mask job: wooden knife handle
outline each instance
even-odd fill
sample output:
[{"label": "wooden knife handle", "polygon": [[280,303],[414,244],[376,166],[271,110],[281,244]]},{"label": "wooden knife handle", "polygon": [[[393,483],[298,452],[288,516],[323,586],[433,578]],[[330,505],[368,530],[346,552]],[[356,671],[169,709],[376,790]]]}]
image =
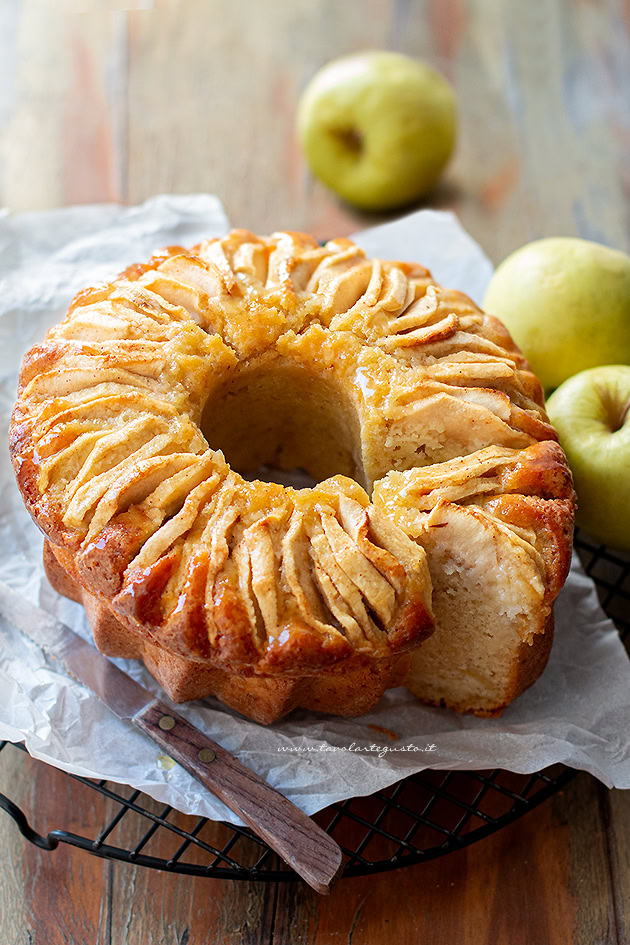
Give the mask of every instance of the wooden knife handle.
[{"label": "wooden knife handle", "polygon": [[343,854],[337,843],[296,806],[228,752],[159,700],[155,700],[133,718],[133,723],[153,740],[232,810],[317,892],[327,894],[343,869]]}]

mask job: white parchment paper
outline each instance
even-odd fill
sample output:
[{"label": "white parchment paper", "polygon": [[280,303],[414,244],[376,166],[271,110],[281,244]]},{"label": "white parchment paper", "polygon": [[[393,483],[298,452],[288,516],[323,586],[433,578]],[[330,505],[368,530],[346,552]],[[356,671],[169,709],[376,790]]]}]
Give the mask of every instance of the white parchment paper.
[{"label": "white parchment paper", "polygon": [[[576,561],[556,607],[556,639],[548,668],[539,681],[497,720],[482,720],[422,706],[403,688],[389,691],[373,711],[359,719],[342,719],[301,711],[269,727],[258,726],[210,700],[177,708],[189,719],[249,765],[309,814],[349,796],[369,794],[425,767],[470,769],[496,767],[530,773],[558,761],[589,771],[609,786],[630,787],[630,664],[615,629],[599,607],[594,587]],[[169,243],[191,244],[201,238],[224,233],[229,226],[218,199],[204,194],[181,197],[157,197],[138,207],[92,206],[13,216],[0,213],[0,423],[5,444],[21,357],[61,317],[77,289],[112,275]],[[0,619],[0,738],[25,742],[31,755],[74,773],[129,784],[182,811],[235,822],[235,816],[178,766],[166,768],[158,748],[129,724],[119,721],[88,690],[59,672],[40,650]],[[368,230],[355,237],[369,253],[428,264],[440,282],[464,290],[479,302],[492,270],[488,260],[451,214],[423,210],[397,222]],[[41,563],[42,537],[25,512],[4,447],[0,455],[0,577],[90,639],[82,607],[56,595],[45,580]],[[159,688],[139,663],[119,660],[119,665],[154,692]]]}]

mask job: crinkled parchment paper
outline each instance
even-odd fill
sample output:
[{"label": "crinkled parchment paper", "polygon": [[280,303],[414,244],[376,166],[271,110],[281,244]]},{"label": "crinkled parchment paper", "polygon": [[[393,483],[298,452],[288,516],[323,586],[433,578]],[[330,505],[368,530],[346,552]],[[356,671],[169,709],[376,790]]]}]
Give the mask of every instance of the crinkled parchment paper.
[{"label": "crinkled parchment paper", "polygon": [[[482,720],[422,706],[402,688],[390,691],[371,713],[358,719],[341,719],[300,711],[269,727],[258,726],[210,700],[178,708],[193,722],[238,756],[308,813],[350,796],[368,794],[425,767],[452,769],[503,767],[519,772],[532,772],[559,761],[591,772],[609,786],[630,787],[630,664],[615,629],[599,607],[593,585],[576,562],[556,607],[556,639],[548,668],[539,681],[497,720]],[[168,243],[188,244],[226,231],[228,224],[218,199],[210,196],[158,197],[139,207],[91,206],[15,216],[0,214],[0,422],[5,443],[21,357],[64,313],[68,303],[79,287],[110,276]],[[179,767],[161,768],[160,751],[151,741],[111,714],[88,690],[56,670],[39,648],[0,620],[0,738],[25,742],[31,754],[60,768],[86,776],[129,784],[182,811],[236,822],[235,816]],[[492,266],[451,214],[422,211],[397,222],[366,231],[357,237],[368,253],[426,263],[440,282],[463,290],[480,301]],[[89,638],[89,632],[81,607],[56,595],[46,583],[41,563],[42,537],[23,508],[5,448],[0,461],[0,577]],[[157,693],[152,677],[136,662],[116,661],[129,673]],[[397,741],[388,737],[383,729],[396,733]]]}]

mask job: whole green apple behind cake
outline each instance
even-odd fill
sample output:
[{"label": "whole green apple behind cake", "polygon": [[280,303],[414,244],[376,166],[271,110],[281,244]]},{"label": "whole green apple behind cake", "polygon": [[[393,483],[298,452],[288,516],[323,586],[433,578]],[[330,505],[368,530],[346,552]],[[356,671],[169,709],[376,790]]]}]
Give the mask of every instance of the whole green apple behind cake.
[{"label": "whole green apple behind cake", "polygon": [[[421,265],[366,259],[362,250],[344,238],[321,245],[304,234],[278,233],[263,238],[238,230],[187,250],[175,246],[76,297],[66,317],[25,358],[11,430],[11,450],[18,484],[31,514],[46,536],[45,562],[53,587],[85,605],[98,647],[109,655],[141,658],[174,700],[214,695],[250,717],[268,723],[298,706],[351,716],[369,710],[388,687],[405,682],[424,701],[482,715],[497,714],[543,671],[552,641],[552,604],[566,576],[570,560],[574,502],[570,473],[545,412],[541,387],[503,326],[461,293],[439,287]],[[307,470],[319,485],[299,490],[249,477],[263,464]]]}]

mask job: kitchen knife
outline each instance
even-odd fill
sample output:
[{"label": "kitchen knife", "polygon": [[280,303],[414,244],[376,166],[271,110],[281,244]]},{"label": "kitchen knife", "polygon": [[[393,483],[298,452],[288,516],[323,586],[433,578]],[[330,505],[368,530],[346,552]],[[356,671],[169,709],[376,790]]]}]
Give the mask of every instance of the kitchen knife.
[{"label": "kitchen knife", "polygon": [[94,692],[103,703],[121,719],[129,721],[147,735],[233,811],[317,892],[326,894],[343,869],[342,851],[336,842],[291,802],[233,756],[125,673],[68,627],[44,610],[27,602],[21,595],[0,580],[0,614],[63,666],[68,673]]}]

